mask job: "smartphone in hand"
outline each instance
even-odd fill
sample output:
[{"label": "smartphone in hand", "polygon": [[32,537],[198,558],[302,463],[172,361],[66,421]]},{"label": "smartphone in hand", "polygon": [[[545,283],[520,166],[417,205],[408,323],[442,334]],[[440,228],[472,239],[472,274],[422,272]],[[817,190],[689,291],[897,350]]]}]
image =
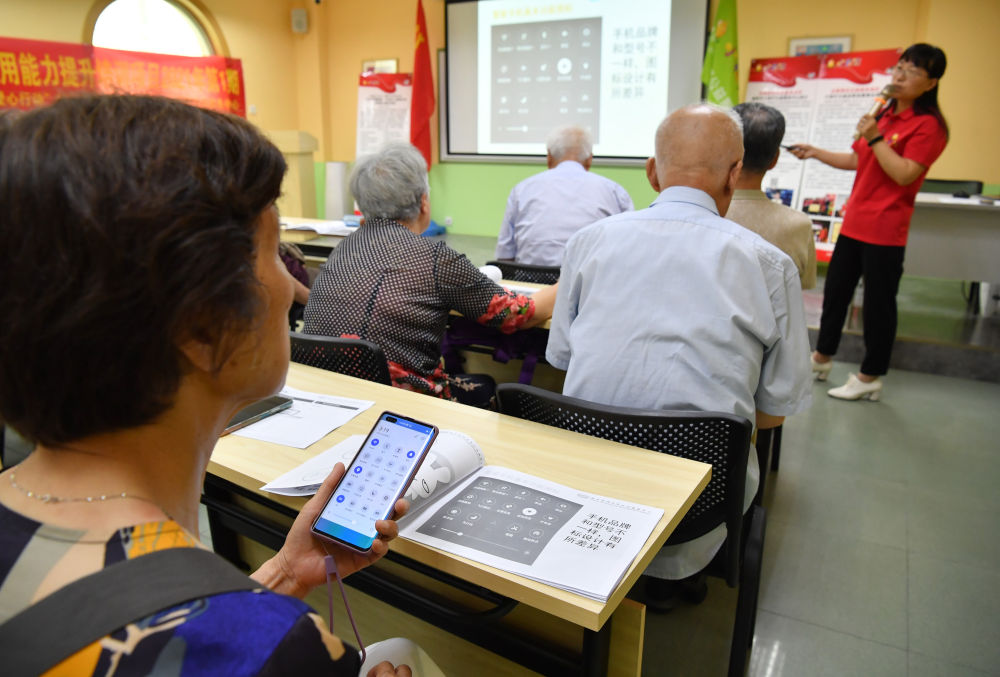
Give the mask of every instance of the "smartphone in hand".
[{"label": "smartphone in hand", "polygon": [[383,412],[352,461],[310,530],[316,536],[359,552],[367,553],[378,536],[374,522],[389,517],[397,500],[403,495],[424,459],[438,433],[438,427],[390,412]]}]

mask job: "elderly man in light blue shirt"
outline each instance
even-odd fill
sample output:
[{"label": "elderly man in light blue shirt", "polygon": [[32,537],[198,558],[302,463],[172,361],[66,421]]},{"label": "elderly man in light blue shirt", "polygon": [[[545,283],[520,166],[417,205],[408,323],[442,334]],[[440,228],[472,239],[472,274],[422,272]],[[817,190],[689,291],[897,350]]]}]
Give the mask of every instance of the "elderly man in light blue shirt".
[{"label": "elderly man in light blue shirt", "polygon": [[[600,403],[641,408],[724,411],[745,417],[762,429],[780,425],[784,417],[805,410],[811,403],[809,352],[798,271],[790,257],[755,233],[721,217],[728,208],[741,167],[743,148],[740,121],[732,112],[707,104],[679,109],[660,124],[656,134],[656,157],[647,161],[647,176],[659,195],[649,208],[607,218],[578,232],[567,245],[546,356],[550,363],[567,371],[564,394]],[[725,525],[694,541],[664,548],[645,573],[660,579],[684,579],[704,569],[725,539]],[[750,453],[745,507],[749,507],[759,480],[756,454]]]},{"label": "elderly man in light blue shirt", "polygon": [[589,172],[592,160],[592,143],[590,133],[579,127],[563,127],[554,131],[547,140],[547,161],[549,169],[526,179],[515,186],[509,196],[495,254],[496,258],[524,264],[557,266],[561,264],[566,241],[578,230],[605,217],[634,209],[632,200],[624,189],[612,180]]}]

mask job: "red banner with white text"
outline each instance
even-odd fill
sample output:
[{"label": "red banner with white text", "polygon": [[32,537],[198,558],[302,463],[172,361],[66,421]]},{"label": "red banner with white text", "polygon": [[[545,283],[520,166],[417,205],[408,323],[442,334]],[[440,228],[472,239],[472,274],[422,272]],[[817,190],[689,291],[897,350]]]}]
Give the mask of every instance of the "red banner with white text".
[{"label": "red banner with white text", "polygon": [[47,105],[59,98],[87,93],[122,93],[160,95],[184,101],[193,105],[245,117],[246,113],[242,67],[240,60],[217,56],[203,57],[190,57],[115,50],[79,44],[29,40],[0,37],[0,108],[28,109]]}]

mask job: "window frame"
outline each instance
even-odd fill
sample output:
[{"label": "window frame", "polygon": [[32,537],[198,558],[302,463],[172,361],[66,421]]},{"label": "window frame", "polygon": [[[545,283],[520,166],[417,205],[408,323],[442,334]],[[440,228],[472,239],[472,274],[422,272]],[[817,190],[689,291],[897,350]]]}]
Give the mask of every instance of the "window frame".
[{"label": "window frame", "polygon": [[[219,26],[206,7],[198,0],[164,0],[188,14],[200,27],[207,37],[214,56],[230,57],[229,49]],[[82,43],[92,45],[95,27],[100,14],[115,0],[96,0],[89,11],[84,24]]]}]

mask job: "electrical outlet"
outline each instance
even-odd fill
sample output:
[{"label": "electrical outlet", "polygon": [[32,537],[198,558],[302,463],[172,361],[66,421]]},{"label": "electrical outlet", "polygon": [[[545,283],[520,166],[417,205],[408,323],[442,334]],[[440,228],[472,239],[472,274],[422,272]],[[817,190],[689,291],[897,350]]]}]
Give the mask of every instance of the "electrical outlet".
[{"label": "electrical outlet", "polygon": [[443,222],[445,226],[451,226],[453,222],[452,217],[448,216],[445,216]]}]

